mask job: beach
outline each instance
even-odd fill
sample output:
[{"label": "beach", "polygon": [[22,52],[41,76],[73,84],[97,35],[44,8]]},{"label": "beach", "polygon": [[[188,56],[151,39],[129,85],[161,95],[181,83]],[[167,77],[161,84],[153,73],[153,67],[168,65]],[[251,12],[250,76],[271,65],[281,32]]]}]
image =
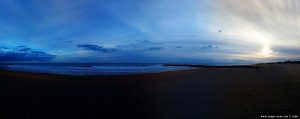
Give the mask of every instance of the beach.
[{"label": "beach", "polygon": [[29,73],[8,71],[0,70],[0,118],[3,119],[95,119],[105,118],[132,119],[199,119],[214,118],[234,119],[261,118],[261,116],[269,116],[273,115],[277,116],[295,115],[300,116],[300,64],[296,63],[275,63],[271,64],[258,64],[253,67],[200,67],[190,70],[143,74],[114,76],[76,76],[45,74]]}]

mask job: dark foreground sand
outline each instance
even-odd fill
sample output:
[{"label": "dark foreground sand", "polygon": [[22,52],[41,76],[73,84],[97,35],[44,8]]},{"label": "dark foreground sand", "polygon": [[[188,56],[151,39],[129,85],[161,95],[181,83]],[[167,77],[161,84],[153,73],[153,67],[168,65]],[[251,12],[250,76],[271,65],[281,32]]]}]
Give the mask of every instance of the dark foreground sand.
[{"label": "dark foreground sand", "polygon": [[78,77],[38,74],[10,72],[6,71],[0,71],[0,119],[72,119],[76,118],[85,119],[106,119],[110,118],[127,119],[203,119],[210,118],[215,119],[230,118],[260,118],[261,115],[296,115],[300,116],[300,64],[261,64],[262,68],[201,68],[192,70],[128,76],[104,76]]}]

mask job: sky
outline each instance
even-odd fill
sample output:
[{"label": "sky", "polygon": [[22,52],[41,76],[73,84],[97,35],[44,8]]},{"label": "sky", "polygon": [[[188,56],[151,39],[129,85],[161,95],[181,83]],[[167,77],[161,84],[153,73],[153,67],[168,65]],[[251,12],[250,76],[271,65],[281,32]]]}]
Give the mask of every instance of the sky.
[{"label": "sky", "polygon": [[114,63],[197,63],[246,63],[269,62],[291,60],[300,60],[300,10],[300,1],[296,0],[192,0],[185,1],[181,0],[68,0],[0,0],[0,62],[91,62]]}]

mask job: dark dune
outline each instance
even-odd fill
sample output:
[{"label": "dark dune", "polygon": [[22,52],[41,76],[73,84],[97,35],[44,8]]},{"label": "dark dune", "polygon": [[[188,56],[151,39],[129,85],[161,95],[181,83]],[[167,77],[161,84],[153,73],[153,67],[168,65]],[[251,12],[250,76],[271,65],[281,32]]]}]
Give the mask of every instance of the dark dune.
[{"label": "dark dune", "polygon": [[220,67],[201,67],[193,70],[148,74],[121,76],[83,76],[79,77],[71,76],[41,74],[0,71],[0,118],[3,119],[94,119],[108,118],[129,119],[202,119],[210,118],[214,119],[229,118],[227,119],[238,118],[242,119],[249,118],[260,118],[261,115],[299,115],[300,111],[300,64],[292,63],[279,63],[277,64],[260,64],[255,66],[260,68],[234,67],[236,68]]}]

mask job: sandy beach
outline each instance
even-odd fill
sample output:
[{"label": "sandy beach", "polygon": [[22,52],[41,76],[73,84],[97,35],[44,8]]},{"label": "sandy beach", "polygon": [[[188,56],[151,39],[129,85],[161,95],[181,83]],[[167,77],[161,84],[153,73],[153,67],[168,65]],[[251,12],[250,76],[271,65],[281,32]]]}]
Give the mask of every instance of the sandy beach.
[{"label": "sandy beach", "polygon": [[235,119],[259,118],[264,115],[300,115],[300,64],[279,63],[281,64],[260,64],[259,68],[239,67],[232,68],[228,67],[209,67],[183,71],[178,71],[159,73],[122,76],[71,76],[27,73],[6,71],[0,71],[0,119],[73,119],[77,118],[82,119],[107,119],[111,118],[126,119],[202,119],[210,118],[213,119]]}]

